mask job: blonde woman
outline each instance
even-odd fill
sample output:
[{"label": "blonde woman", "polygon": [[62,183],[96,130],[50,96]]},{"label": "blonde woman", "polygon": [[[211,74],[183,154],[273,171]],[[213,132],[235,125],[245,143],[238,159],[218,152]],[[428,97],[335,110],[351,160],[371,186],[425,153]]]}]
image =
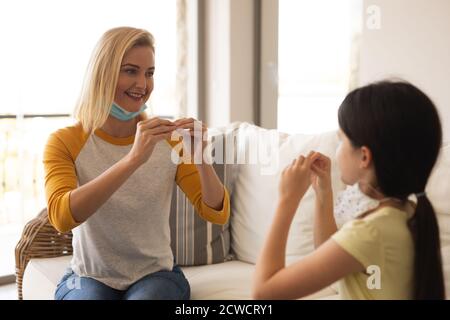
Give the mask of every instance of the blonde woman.
[{"label": "blonde woman", "polygon": [[[177,143],[170,140],[174,130],[181,129],[193,130],[195,119],[181,119],[173,122],[157,118],[148,119],[145,115],[146,102],[153,90],[155,66],[155,49],[152,35],[144,30],[127,27],[110,29],[103,35],[93,53],[81,95],[75,113],[78,122],[73,126],[61,129],[51,135],[46,145],[44,157],[45,183],[49,220],[55,228],[62,232],[73,231],[73,256],[70,267],[57,286],[54,299],[190,299],[190,287],[180,268],[175,265],[170,245],[169,213],[173,183],[177,183],[196,208],[200,216],[214,223],[225,224],[229,217],[229,196],[212,167],[207,164],[177,164],[172,161],[171,153]],[[193,153],[205,147],[202,143]]]}]

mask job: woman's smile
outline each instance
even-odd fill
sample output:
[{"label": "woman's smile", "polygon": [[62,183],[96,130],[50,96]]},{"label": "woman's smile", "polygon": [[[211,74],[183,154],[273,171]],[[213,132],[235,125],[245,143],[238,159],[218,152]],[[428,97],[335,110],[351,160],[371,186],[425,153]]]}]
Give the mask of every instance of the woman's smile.
[{"label": "woman's smile", "polygon": [[128,97],[134,101],[138,102],[142,102],[143,104],[143,99],[145,96],[146,95],[141,93],[130,91],[126,91],[125,93]]}]

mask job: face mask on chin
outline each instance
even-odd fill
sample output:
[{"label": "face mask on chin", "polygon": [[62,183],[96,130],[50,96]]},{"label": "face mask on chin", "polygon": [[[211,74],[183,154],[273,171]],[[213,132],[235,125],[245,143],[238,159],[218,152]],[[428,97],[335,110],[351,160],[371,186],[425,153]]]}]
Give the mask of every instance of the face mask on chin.
[{"label": "face mask on chin", "polygon": [[122,108],[117,104],[113,102],[110,113],[110,115],[119,120],[124,121],[128,121],[134,118],[140,114],[145,110],[147,109],[147,105],[146,104],[142,105],[138,112],[130,112]]},{"label": "face mask on chin", "polygon": [[[360,187],[360,183],[356,183],[356,184],[348,186],[345,190],[339,193],[336,199],[334,207],[334,215],[338,228],[342,227],[345,223],[356,218],[369,211],[376,209],[383,202],[390,200],[400,200],[393,198],[389,198],[375,199],[369,196],[362,192]],[[369,187],[377,192],[373,187],[369,185]]]}]

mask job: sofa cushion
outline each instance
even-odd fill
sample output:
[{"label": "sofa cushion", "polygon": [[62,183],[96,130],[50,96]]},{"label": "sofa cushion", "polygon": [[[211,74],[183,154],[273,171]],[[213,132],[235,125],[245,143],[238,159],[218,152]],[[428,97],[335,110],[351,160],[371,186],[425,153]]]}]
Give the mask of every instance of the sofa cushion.
[{"label": "sofa cushion", "polygon": [[238,261],[231,261],[223,263],[205,266],[183,267],[182,269],[191,286],[191,299],[196,300],[215,300],[220,299],[233,300],[237,299],[244,300],[251,298],[251,284],[252,274],[254,269],[253,265]]},{"label": "sofa cushion", "polygon": [[[185,195],[177,185],[174,186],[170,215],[171,246],[175,261],[179,265],[184,266],[188,266],[212,264],[226,261],[232,259],[229,254],[230,242],[229,223],[223,225],[216,225],[204,220],[196,213],[194,208]],[[232,136],[239,123],[225,127],[214,129],[210,134],[213,139],[213,147],[216,152],[227,156],[227,151],[224,143],[219,143]],[[219,161],[213,164],[213,166],[217,174],[226,187],[231,197],[232,193],[233,173],[234,167]]]},{"label": "sofa cushion", "polygon": [[[251,292],[253,276],[255,265],[238,261],[231,261],[210,266],[185,267],[183,270],[191,286],[191,299],[196,300],[215,300],[219,299],[232,300],[246,300],[251,299]],[[331,286],[303,298],[304,299],[338,299],[336,288]]]},{"label": "sofa cushion", "polygon": [[[191,286],[191,299],[196,300],[242,300],[251,299],[251,283],[254,270],[254,265],[238,261],[231,261],[212,265],[184,267],[182,269]],[[50,300],[54,299],[54,292],[66,269],[69,267],[71,256],[64,256],[64,257],[40,259],[31,259],[25,271],[23,286],[23,298],[27,300]],[[336,291],[333,288],[329,287],[305,298],[306,299],[337,299]]]},{"label": "sofa cushion", "polygon": [[23,298],[25,300],[53,300],[56,287],[62,277],[69,266],[72,256],[63,256],[61,257],[53,258],[31,259],[27,265],[24,273],[22,286]]},{"label": "sofa cushion", "polygon": [[[250,299],[250,283],[254,266],[249,264],[237,261],[232,261],[223,263],[211,265],[186,267],[181,267],[191,286],[191,299]],[[26,269],[23,282],[23,298],[26,300],[53,300],[56,287],[63,275],[65,271],[70,265],[71,256],[63,256],[65,257],[38,259],[32,259],[29,263]]]},{"label": "sofa cushion", "polygon": [[[232,248],[238,260],[255,263],[266,235],[276,208],[278,197],[278,185],[281,172],[295,158],[302,154],[306,155],[311,149],[321,152],[333,159],[332,170],[333,191],[338,192],[344,188],[334,160],[334,156],[338,143],[336,132],[329,132],[318,135],[292,135],[286,138],[280,138],[279,150],[274,150],[278,156],[277,170],[270,174],[264,174],[261,164],[249,164],[241,165],[234,187],[234,195],[232,201],[232,217],[231,222]],[[314,193],[310,187],[302,200],[293,221],[288,238],[286,259],[288,263],[295,261],[313,251],[313,227]],[[255,131],[264,130],[254,126]]]}]

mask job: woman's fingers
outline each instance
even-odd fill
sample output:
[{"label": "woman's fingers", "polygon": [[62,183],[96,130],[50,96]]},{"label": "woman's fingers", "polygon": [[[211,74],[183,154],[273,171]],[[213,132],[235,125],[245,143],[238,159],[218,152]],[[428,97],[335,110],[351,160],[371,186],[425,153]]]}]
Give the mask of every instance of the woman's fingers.
[{"label": "woman's fingers", "polygon": [[[188,123],[180,124],[176,125],[176,128],[179,129],[188,129],[193,131],[199,127],[199,126],[194,123],[196,122],[190,122]],[[200,126],[203,132],[204,131],[207,129],[205,125],[203,124]]]},{"label": "woman's fingers", "polygon": [[141,134],[148,136],[149,135],[153,136],[158,141],[162,137],[168,140],[171,136],[173,131],[176,130],[176,126],[171,121],[163,119],[157,118],[150,119],[144,120],[138,123],[138,128]]},{"label": "woman's fingers", "polygon": [[152,135],[158,135],[156,134],[166,133],[171,134],[175,129],[171,126],[163,125],[159,125],[159,126],[149,129],[145,130],[145,132],[144,133]]},{"label": "woman's fingers", "polygon": [[169,139],[171,136],[171,132],[158,134],[153,135],[153,137],[156,141],[165,140]]},{"label": "woman's fingers", "polygon": [[145,120],[138,122],[138,127],[142,130],[146,130],[158,127],[158,126],[162,126],[171,127],[173,131],[174,130],[176,129],[176,125],[172,122],[168,120],[159,118],[153,118]]},{"label": "woman's fingers", "polygon": [[[205,136],[204,136],[207,131],[207,129],[206,124],[201,122],[194,119],[186,119],[188,120],[184,120],[177,122],[173,122],[176,123],[176,130],[186,130],[186,133],[190,135],[191,137],[195,137],[200,134],[201,138],[205,140]],[[198,129],[201,128],[201,131]]]},{"label": "woman's fingers", "polygon": [[156,117],[144,120],[143,120],[139,122],[140,125],[146,128],[159,125],[175,125],[174,123],[169,120],[165,119],[157,118],[159,117]]},{"label": "woman's fingers", "polygon": [[205,130],[207,127],[205,123],[197,120],[193,118],[182,118],[184,119],[180,119],[173,122],[177,127],[177,128],[186,129],[193,129],[200,124],[203,130]]},{"label": "woman's fingers", "polygon": [[175,121],[174,120],[174,124],[178,126],[183,125],[189,123],[191,123],[198,120],[194,119],[195,118],[182,118],[180,119],[179,119]]}]

